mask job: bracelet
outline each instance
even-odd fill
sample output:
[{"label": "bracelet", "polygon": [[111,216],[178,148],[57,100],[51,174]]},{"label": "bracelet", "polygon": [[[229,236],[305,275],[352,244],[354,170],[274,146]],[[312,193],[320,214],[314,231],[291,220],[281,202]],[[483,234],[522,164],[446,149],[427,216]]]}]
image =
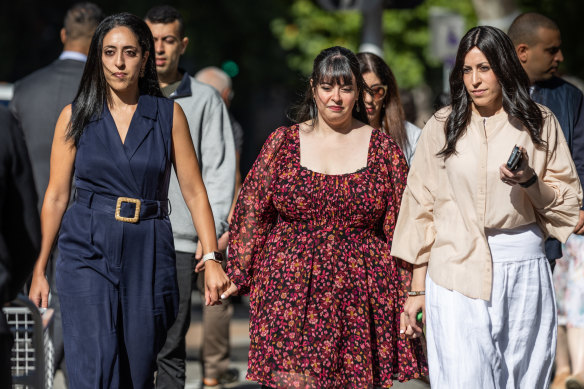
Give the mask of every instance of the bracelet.
[{"label": "bracelet", "polygon": [[409,291],[407,292],[408,296],[418,296],[425,295],[425,290],[421,290],[423,291]]},{"label": "bracelet", "polygon": [[538,179],[538,177],[536,173],[534,172],[533,176],[531,178],[524,182],[520,182],[519,185],[523,188],[527,188],[534,184]]}]

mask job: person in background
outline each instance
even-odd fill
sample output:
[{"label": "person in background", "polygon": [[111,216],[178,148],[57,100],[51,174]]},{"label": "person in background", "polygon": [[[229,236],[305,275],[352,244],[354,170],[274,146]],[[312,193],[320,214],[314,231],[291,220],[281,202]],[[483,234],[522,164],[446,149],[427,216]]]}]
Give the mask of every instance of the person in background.
[{"label": "person in background", "polygon": [[[509,28],[508,34],[513,42],[520,61],[530,80],[531,85],[530,93],[533,100],[548,107],[556,116],[566,139],[581,182],[584,182],[584,96],[578,88],[556,75],[559,66],[564,59],[561,47],[561,36],[559,28],[555,22],[543,15],[535,13],[526,13],[518,16]],[[558,264],[554,274],[554,283],[556,290],[558,317],[558,334],[555,377],[551,389],[576,388],[584,389],[584,235],[584,210],[581,209],[579,222],[562,250],[558,241],[552,238],[545,243],[550,262]],[[563,250],[564,258],[557,261],[562,255]]]},{"label": "person in background", "polygon": [[[165,5],[152,8],[146,13],[145,20],[153,35],[155,44],[155,58],[159,84],[163,94],[180,105],[185,113],[213,213],[217,239],[229,229],[227,219],[233,198],[235,179],[235,150],[232,130],[227,109],[218,93],[211,87],[196,80],[179,67],[179,61],[189,42],[189,38],[185,36],[183,18],[175,8]],[[203,254],[198,232],[194,227],[188,213],[188,206],[183,199],[176,175],[172,173],[169,191],[169,199],[172,205],[171,220],[177,259],[176,263],[180,300],[177,320],[169,331],[166,342],[158,357],[157,388],[184,388],[186,375],[186,349],[185,336],[190,325],[191,309],[191,295],[195,262],[200,262]],[[229,357],[228,323],[203,334],[203,384],[207,387],[217,387],[221,384],[237,381],[239,375],[233,370],[228,369]],[[231,307],[227,304],[217,305],[203,305],[204,322],[216,323],[231,317]],[[201,288],[204,275],[200,273],[199,277]],[[220,250],[224,251],[226,247],[221,245]]]},{"label": "person in background", "polygon": [[[451,105],[437,112],[424,127],[408,178],[394,235],[391,254],[414,265],[411,289],[404,310],[405,319],[402,328],[410,337],[420,336],[425,322],[431,386],[439,388],[543,388],[549,384],[555,348],[557,320],[551,270],[544,249],[545,236],[552,235],[565,242],[577,223],[582,202],[582,189],[564,137],[556,118],[546,107],[536,104],[529,96],[529,80],[517,57],[511,40],[499,28],[480,26],[468,31],[460,42],[450,79]],[[423,312],[422,323],[415,320],[419,311]]]},{"label": "person in background", "polygon": [[[41,212],[42,240],[41,250],[35,266],[29,296],[38,306],[46,307],[49,289],[45,276],[47,259],[58,234],[59,256],[57,266],[57,285],[60,292],[66,360],[71,388],[154,388],[156,357],[176,316],[178,305],[178,293],[175,256],[167,195],[172,167],[181,183],[181,190],[198,231],[207,258],[206,271],[208,300],[225,291],[228,281],[219,263],[213,218],[184,113],[178,104],[162,96],[155,67],[154,42],[148,26],[134,14],[120,13],[106,18],[99,24],[93,37],[78,93],[72,104],[64,108],[57,122],[51,156],[51,173]],[[76,192],[74,205],[67,208],[74,174]]]},{"label": "person in background", "polygon": [[[219,92],[227,108],[229,109],[234,95],[231,77],[222,70],[216,67],[211,66],[202,69],[195,74],[195,79],[212,86]],[[230,213],[227,221],[230,222],[238,195],[241,188],[242,182],[240,167],[241,154],[243,149],[244,134],[241,126],[230,111],[229,112],[233,132],[236,156],[236,170],[235,193]],[[228,239],[228,231],[219,240]],[[220,247],[223,244],[219,243]]]},{"label": "person in background", "polygon": [[[202,363],[206,366],[206,370],[221,372],[216,383],[228,383],[230,377],[239,378],[239,373],[234,369],[228,369],[230,350],[230,324],[233,312],[229,299],[224,299],[220,305],[213,308],[204,310],[203,320]],[[194,76],[196,80],[211,86],[218,91],[228,110],[234,95],[232,87],[232,81],[230,76],[222,70],[213,66],[209,66],[198,71]],[[241,126],[235,119],[233,115],[229,110],[229,115],[234,138],[236,158],[235,191],[232,204],[227,221],[230,223],[241,186],[240,160],[243,147],[243,130]],[[227,230],[218,240],[219,250],[226,250],[229,238],[229,233]],[[206,388],[212,388],[215,380],[211,378],[205,378]],[[198,277],[197,284],[199,291],[203,291],[202,277]]]},{"label": "person in background", "polygon": [[390,387],[396,381],[405,381],[426,374],[426,366],[420,339],[409,340],[399,333],[399,322],[409,277],[389,254],[395,222],[407,173],[407,163],[399,147],[389,136],[369,126],[364,100],[367,87],[359,69],[357,57],[348,49],[336,46],[324,50],[315,58],[312,74],[303,100],[290,116],[297,124],[276,129],[265,143],[242,187],[231,224],[227,273],[233,283],[224,297],[234,294],[250,294],[250,346],[247,378],[269,387],[338,388]]},{"label": "person in background", "polygon": [[[40,248],[40,226],[37,206],[37,196],[33,179],[32,169],[23,135],[19,129],[15,120],[6,107],[0,105],[0,308],[16,297],[17,293],[21,290],[32,269]],[[0,381],[4,387],[11,387],[11,355],[13,339],[4,314],[0,309]]]},{"label": "person in background", "polygon": [[[36,190],[39,195],[38,209],[40,210],[49,180],[49,163],[54,130],[59,115],[64,107],[72,102],[78,89],[85,64],[92,36],[97,26],[105,16],[100,8],[92,2],[75,3],[66,13],[60,35],[63,46],[63,50],[58,59],[46,67],[36,71],[15,83],[14,94],[9,106],[25,136],[26,142],[30,151]],[[61,369],[67,377],[62,334],[62,324],[58,292],[55,282],[55,266],[58,253],[56,248],[51,255],[47,274],[51,287],[50,307],[54,309],[50,332],[54,350],[54,369]]]},{"label": "person in background", "polygon": [[362,73],[369,90],[364,99],[370,125],[381,130],[392,137],[400,147],[410,165],[419,138],[421,133],[421,129],[409,122],[405,120],[404,110],[401,104],[399,91],[397,83],[392,71],[382,58],[374,54],[364,52],[356,54],[360,64],[360,69]]}]

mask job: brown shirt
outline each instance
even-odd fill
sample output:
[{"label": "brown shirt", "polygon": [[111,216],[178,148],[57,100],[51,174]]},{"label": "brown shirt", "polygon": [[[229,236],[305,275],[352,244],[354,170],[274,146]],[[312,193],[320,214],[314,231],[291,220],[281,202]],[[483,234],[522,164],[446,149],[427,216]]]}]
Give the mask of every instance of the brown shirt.
[{"label": "brown shirt", "polygon": [[[548,143],[543,149],[538,149],[532,142],[528,132],[517,119],[510,117],[503,111],[491,117],[483,118],[474,111],[465,134],[458,140],[455,154],[446,159],[436,155],[445,145],[444,127],[450,108],[445,108],[436,113],[425,126],[415,153],[395,230],[391,254],[413,264],[428,263],[429,275],[435,283],[451,290],[455,290],[469,297],[489,300],[492,286],[492,260],[485,233],[486,228],[510,230],[536,222],[546,236],[553,236],[564,243],[577,223],[582,197],[582,189],[564,137],[556,118],[547,107],[540,106],[545,117],[541,138]],[[542,208],[536,210],[524,189],[519,186],[510,186],[500,181],[499,166],[506,162],[515,145],[523,146],[528,153],[530,165],[538,175],[540,182],[552,187],[555,193],[554,201]]]}]

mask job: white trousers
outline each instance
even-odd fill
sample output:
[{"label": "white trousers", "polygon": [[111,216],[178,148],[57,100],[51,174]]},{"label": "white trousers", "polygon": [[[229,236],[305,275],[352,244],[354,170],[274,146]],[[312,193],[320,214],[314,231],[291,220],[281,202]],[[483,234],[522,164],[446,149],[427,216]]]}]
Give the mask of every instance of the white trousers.
[{"label": "white trousers", "polygon": [[469,298],[455,291],[449,290],[435,284],[430,277],[426,276],[426,330],[430,379],[432,388],[465,389],[473,388],[488,389],[514,389],[518,388],[533,389],[547,388],[550,380],[552,365],[555,356],[557,315],[551,273],[545,254],[540,230],[535,224],[514,232],[489,231],[488,240],[493,260],[493,287],[490,301]]}]

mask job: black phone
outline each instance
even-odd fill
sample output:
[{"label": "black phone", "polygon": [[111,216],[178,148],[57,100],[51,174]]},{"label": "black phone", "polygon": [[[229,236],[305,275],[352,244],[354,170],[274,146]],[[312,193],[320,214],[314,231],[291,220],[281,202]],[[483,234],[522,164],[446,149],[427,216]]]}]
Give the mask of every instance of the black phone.
[{"label": "black phone", "polygon": [[513,149],[507,162],[506,165],[509,170],[513,171],[517,169],[521,161],[522,155],[520,148],[516,145]]}]

